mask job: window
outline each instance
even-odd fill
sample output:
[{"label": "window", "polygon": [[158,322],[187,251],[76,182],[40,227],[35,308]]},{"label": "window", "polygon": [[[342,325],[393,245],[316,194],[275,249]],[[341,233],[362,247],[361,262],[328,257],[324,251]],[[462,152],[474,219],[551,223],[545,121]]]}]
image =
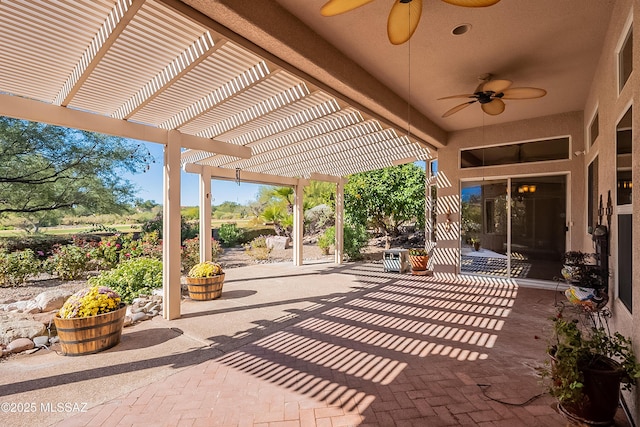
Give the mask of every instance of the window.
[{"label": "window", "polygon": [[627,205],[632,203],[632,176],[631,172],[632,166],[632,107],[630,107],[618,123],[616,129],[617,189],[617,205]]},{"label": "window", "polygon": [[618,53],[619,86],[619,91],[622,91],[633,70],[633,54],[632,50],[633,40],[633,27],[631,26],[628,30],[619,52]]},{"label": "window", "polygon": [[590,164],[588,168],[587,197],[587,225],[589,229],[590,234],[597,224],[596,218],[598,214],[598,206],[599,208],[598,199],[598,158],[597,155]]},{"label": "window", "polygon": [[484,166],[491,166],[555,160],[569,159],[569,138],[565,137],[552,139],[496,146],[471,149],[461,151],[461,168],[470,168]]},{"label": "window", "polygon": [[589,141],[591,147],[595,142],[599,134],[599,120],[598,111],[596,111],[589,128]]}]

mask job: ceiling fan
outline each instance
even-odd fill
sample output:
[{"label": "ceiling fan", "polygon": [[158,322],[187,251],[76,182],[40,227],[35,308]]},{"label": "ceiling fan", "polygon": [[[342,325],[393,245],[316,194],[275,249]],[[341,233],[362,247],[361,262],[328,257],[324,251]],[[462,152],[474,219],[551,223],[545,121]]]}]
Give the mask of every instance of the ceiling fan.
[{"label": "ceiling fan", "polygon": [[[410,39],[417,27],[421,16],[423,0],[394,0],[394,3],[389,14],[387,25],[388,36],[391,43],[397,45],[404,43]],[[321,9],[322,16],[333,16],[348,12],[373,1],[374,0],[329,0]],[[484,7],[493,5],[501,0],[441,0],[450,4],[465,7]]]},{"label": "ceiling fan", "polygon": [[547,92],[543,89],[530,87],[524,87],[510,88],[512,82],[509,80],[491,80],[491,74],[484,74],[478,77],[480,83],[473,94],[468,94],[456,95],[440,98],[438,100],[461,98],[471,98],[472,100],[458,105],[445,112],[442,117],[446,118],[476,102],[479,102],[483,111],[487,114],[492,115],[500,115],[505,109],[505,104],[503,99],[514,100],[530,99],[539,98],[545,96]]}]

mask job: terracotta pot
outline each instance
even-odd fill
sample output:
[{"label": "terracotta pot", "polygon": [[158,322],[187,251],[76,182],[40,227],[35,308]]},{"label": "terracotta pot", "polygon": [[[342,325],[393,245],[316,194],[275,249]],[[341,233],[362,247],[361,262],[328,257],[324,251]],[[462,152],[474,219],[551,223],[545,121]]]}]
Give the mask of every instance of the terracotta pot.
[{"label": "terracotta pot", "polygon": [[409,258],[412,268],[413,271],[425,271],[427,268],[427,264],[429,257],[428,255],[409,255]]}]

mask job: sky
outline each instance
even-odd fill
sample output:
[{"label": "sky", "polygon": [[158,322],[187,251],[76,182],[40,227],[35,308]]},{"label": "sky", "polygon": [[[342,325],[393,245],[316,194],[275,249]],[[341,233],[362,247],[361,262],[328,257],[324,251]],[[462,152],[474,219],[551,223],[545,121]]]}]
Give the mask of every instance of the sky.
[{"label": "sky", "polygon": [[[152,200],[159,204],[163,203],[163,145],[131,140],[132,143],[140,143],[147,147],[156,163],[150,163],[150,169],[144,173],[132,174],[124,174],[123,177],[131,182],[139,189],[137,197],[146,200]],[[263,185],[244,183],[238,184],[232,181],[212,180],[212,205],[219,205],[226,201],[244,204],[256,200],[259,190]],[[193,174],[182,171],[181,176],[181,206],[199,206],[198,182],[199,178],[197,174]]]}]

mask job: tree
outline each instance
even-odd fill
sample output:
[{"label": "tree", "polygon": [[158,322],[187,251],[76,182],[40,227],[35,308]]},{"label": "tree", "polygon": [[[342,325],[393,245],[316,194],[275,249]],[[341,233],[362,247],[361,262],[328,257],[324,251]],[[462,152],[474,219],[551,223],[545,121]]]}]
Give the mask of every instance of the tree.
[{"label": "tree", "polygon": [[415,221],[418,227],[422,228],[424,224],[425,200],[425,171],[412,163],[405,165],[392,167],[351,175],[348,182],[345,186],[345,216],[353,222],[365,225],[369,224],[380,229],[387,235],[397,235],[399,231],[398,227],[404,224]]},{"label": "tree", "polygon": [[115,137],[4,117],[0,117],[0,214],[11,213],[31,215],[48,212],[71,210],[79,206],[95,213],[118,213],[126,210],[135,200],[135,186],[122,177],[123,172],[133,173],[146,171],[153,158],[146,148],[141,144],[134,145],[122,138]]}]

